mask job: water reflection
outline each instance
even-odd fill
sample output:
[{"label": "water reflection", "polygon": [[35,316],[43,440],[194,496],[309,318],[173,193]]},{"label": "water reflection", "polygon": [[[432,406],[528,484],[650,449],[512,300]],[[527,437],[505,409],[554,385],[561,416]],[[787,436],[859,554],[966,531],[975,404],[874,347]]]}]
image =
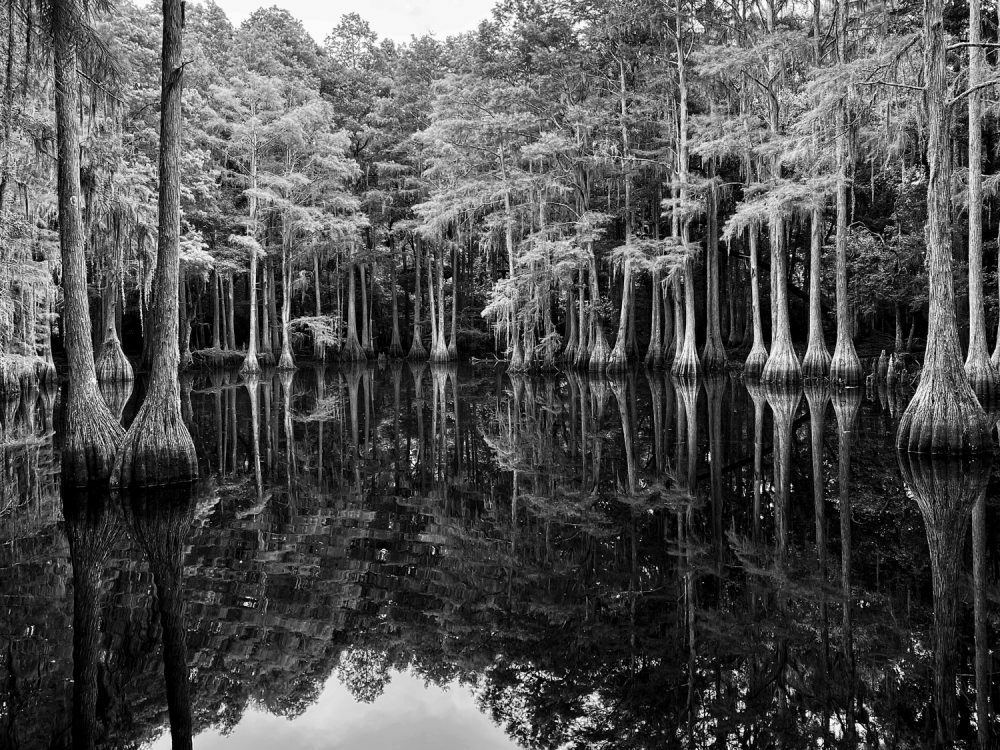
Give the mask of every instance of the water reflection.
[{"label": "water reflection", "polygon": [[315,369],[245,380],[219,373],[183,383],[182,399],[206,480],[182,491],[137,495],[59,494],[55,394],[29,392],[0,408],[4,470],[0,514],[0,736],[8,747],[137,747],[162,735],[181,748],[209,727],[236,728],[250,707],[295,719],[318,700],[332,674],[361,702],[375,701],[399,672],[439,685],[459,683],[475,695],[480,709],[521,745],[545,747],[989,746],[996,734],[992,647],[996,613],[988,462],[934,462],[896,454],[891,445],[898,405],[889,393],[776,390],[725,378],[690,383],[652,372],[593,379],[573,372],[544,379],[409,363],[378,368]]}]

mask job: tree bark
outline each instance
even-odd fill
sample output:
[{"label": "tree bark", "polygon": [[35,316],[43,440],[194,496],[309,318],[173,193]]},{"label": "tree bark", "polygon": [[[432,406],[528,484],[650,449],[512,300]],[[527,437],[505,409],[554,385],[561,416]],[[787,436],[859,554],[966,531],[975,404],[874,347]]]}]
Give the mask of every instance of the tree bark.
[{"label": "tree bark", "polygon": [[64,425],[62,480],[66,482],[81,484],[107,478],[112,469],[116,451],[123,438],[123,430],[108,408],[98,389],[91,334],[83,224],[81,213],[80,159],[77,37],[70,0],[52,0],[50,16],[54,40],[55,94],[58,153],[57,177],[59,228],[64,298],[63,335],[69,368],[69,381]]},{"label": "tree bark", "polygon": [[115,462],[111,485],[119,487],[188,481],[196,477],[198,467],[194,444],[180,412],[178,325],[179,246],[180,226],[180,194],[181,100],[183,81],[182,46],[182,0],[163,0],[163,34],[161,68],[161,106],[158,215],[159,221],[157,261],[154,278],[154,296],[151,308],[153,341],[151,374],[146,398],[127,434]]},{"label": "tree bark", "polygon": [[938,454],[955,454],[984,452],[992,449],[991,426],[970,385],[964,371],[955,313],[950,226],[950,204],[951,176],[946,50],[942,0],[926,0],[924,26],[924,64],[925,98],[928,127],[927,245],[930,307],[927,345],[923,370],[917,390],[901,418],[897,434],[897,448],[912,452]]},{"label": "tree bark", "polygon": [[421,285],[422,263],[422,244],[420,238],[414,238],[413,242],[414,250],[414,271],[415,283],[413,317],[413,333],[411,346],[407,356],[411,360],[421,360],[427,358],[427,352],[422,341],[421,322],[421,310],[422,292]]},{"label": "tree bark", "polygon": [[983,285],[983,242],[982,219],[983,189],[982,164],[982,91],[978,89],[982,78],[983,50],[981,46],[982,36],[981,0],[969,0],[969,35],[968,102],[968,198],[969,202],[968,217],[969,317],[969,337],[968,350],[964,368],[969,382],[981,404],[991,406],[1000,394],[1000,374],[991,361],[987,346]]},{"label": "tree bark", "polygon": [[824,220],[822,206],[816,205],[812,209],[811,226],[809,297],[809,333],[807,350],[802,363],[802,375],[808,379],[828,378],[832,359],[825,342],[822,323],[821,290],[822,243]]}]

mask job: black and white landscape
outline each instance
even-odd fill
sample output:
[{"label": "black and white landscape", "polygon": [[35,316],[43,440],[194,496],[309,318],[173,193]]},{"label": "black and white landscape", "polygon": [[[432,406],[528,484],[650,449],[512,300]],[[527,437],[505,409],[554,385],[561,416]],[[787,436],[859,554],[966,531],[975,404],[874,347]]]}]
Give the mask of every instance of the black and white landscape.
[{"label": "black and white landscape", "polygon": [[500,0],[492,9],[398,0],[375,3],[369,20],[345,5],[111,0],[6,0],[0,17],[0,748],[813,748],[994,748],[1000,742],[995,458],[1000,403],[1000,5],[965,2]]}]

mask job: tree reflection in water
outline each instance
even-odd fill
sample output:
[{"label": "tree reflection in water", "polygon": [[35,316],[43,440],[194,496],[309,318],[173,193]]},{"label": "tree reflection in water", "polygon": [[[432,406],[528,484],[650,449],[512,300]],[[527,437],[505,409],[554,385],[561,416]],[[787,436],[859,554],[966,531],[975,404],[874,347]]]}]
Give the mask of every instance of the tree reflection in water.
[{"label": "tree reflection in water", "polygon": [[458,680],[475,693],[482,709],[524,745],[542,747],[989,746],[996,734],[993,656],[996,557],[987,461],[957,464],[896,455],[891,443],[898,406],[889,394],[832,393],[835,420],[827,418],[829,391],[766,389],[736,380],[680,381],[654,371],[598,379],[574,373],[542,378],[406,363],[386,367],[321,368],[246,380],[217,374],[183,386],[183,409],[197,443],[205,481],[185,491],[112,498],[100,493],[60,495],[54,393],[26,393],[0,407],[0,447],[5,459],[0,498],[0,686],[0,745],[7,747],[136,747],[169,730],[176,748],[207,727],[235,727],[249,705],[294,718],[315,701],[325,681],[336,675],[360,701],[374,701],[399,669],[443,685]]}]

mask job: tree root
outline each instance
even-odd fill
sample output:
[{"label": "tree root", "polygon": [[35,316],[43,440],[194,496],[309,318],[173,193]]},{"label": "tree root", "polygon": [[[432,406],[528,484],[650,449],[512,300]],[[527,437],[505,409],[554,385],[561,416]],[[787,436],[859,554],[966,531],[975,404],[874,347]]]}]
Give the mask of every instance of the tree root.
[{"label": "tree root", "polygon": [[953,374],[929,372],[923,377],[910,403],[901,417],[897,433],[896,445],[899,450],[917,453],[954,455],[984,453],[992,451],[991,425],[972,389],[965,380],[963,370]]}]

